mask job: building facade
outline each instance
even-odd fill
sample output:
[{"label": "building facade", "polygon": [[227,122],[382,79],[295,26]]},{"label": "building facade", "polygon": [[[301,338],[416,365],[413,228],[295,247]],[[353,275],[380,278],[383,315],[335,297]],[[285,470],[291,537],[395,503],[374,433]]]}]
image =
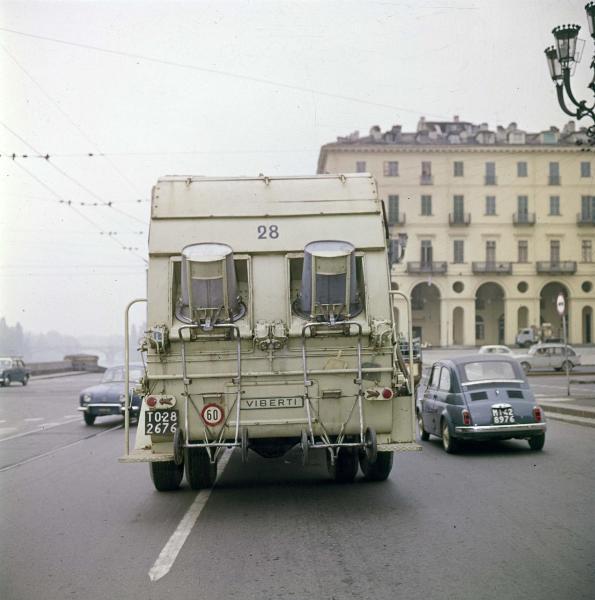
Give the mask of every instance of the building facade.
[{"label": "building facade", "polygon": [[384,133],[376,125],[365,138],[355,133],[321,148],[318,173],[370,172],[376,177],[392,236],[406,232],[408,239],[404,260],[393,267],[393,285],[411,297],[414,333],[433,346],[504,344],[513,345],[519,329],[551,323],[553,337],[562,337],[562,321],[556,310],[556,297],[565,295],[569,343],[586,344],[595,342],[595,152],[586,146],[585,130],[576,131],[572,121],[561,131],[554,127],[539,133],[522,132],[514,123],[491,131],[486,124],[477,125],[454,118],[451,122],[432,122],[421,119],[415,132],[403,132],[399,125]]}]

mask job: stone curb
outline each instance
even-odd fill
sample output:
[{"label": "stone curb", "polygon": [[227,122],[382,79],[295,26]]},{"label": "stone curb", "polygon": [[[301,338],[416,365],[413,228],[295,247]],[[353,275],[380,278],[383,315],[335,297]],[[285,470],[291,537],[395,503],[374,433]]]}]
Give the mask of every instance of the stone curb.
[{"label": "stone curb", "polygon": [[555,413],[587,419],[591,419],[595,421],[595,410],[590,408],[573,406],[567,406],[546,401],[544,402],[538,399],[538,404],[543,407],[546,413]]}]

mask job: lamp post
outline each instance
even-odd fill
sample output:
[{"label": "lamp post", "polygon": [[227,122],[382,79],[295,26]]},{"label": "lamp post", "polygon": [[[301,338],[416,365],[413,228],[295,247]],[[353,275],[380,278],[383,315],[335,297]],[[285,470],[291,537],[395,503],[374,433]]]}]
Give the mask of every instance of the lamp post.
[{"label": "lamp post", "polygon": [[[576,53],[578,36],[580,25],[564,25],[555,27],[552,31],[556,44],[545,49],[545,53],[550,75],[556,86],[558,101],[563,112],[578,120],[588,116],[594,123],[586,129],[590,146],[595,146],[595,103],[588,107],[586,101],[578,101],[571,90],[571,71],[577,60]],[[590,1],[585,6],[590,33],[595,43],[595,1]],[[595,98],[595,53],[590,66],[593,70],[593,79],[588,86],[592,91]],[[570,100],[570,108],[566,99]]]}]

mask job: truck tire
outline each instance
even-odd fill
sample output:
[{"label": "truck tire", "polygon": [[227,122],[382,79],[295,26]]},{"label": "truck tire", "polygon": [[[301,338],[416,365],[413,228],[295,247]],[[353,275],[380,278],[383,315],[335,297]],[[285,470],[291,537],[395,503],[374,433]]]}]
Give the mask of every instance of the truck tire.
[{"label": "truck tire", "polygon": [[375,462],[371,465],[367,460],[365,454],[360,454],[360,467],[364,476],[364,479],[368,481],[385,481],[388,477],[392,469],[394,454],[393,452],[379,451]]},{"label": "truck tire", "polygon": [[153,462],[149,463],[150,475],[155,488],[159,491],[173,491],[179,488],[184,473],[183,466],[178,466],[172,461],[168,461],[164,462]]},{"label": "truck tire", "polygon": [[95,415],[88,413],[83,413],[84,420],[86,425],[89,426],[95,425],[94,424],[96,417]]},{"label": "truck tire", "polygon": [[184,464],[185,469],[186,479],[191,489],[198,490],[212,487],[217,477],[217,464],[210,462],[209,454],[205,448],[186,448]]},{"label": "truck tire", "polygon": [[358,466],[358,457],[356,451],[352,448],[340,448],[334,464],[331,464],[329,451],[327,454],[327,468],[330,476],[338,483],[349,483],[353,482],[357,474]]}]

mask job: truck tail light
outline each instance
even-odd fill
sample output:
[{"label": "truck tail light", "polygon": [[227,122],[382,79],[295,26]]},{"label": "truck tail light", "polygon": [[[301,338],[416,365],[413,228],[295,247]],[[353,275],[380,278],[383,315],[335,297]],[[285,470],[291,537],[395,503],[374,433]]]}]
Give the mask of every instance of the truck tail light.
[{"label": "truck tail light", "polygon": [[157,399],[153,396],[149,396],[146,400],[146,404],[150,407],[155,407],[157,403]]},{"label": "truck tail light", "polygon": [[392,390],[388,388],[384,388],[382,392],[382,396],[383,398],[388,400],[393,398],[394,394]]},{"label": "truck tail light", "polygon": [[466,409],[465,409],[462,411],[463,423],[466,427],[467,426],[471,425],[471,419],[470,412]]},{"label": "truck tail light", "polygon": [[534,406],[533,409],[533,414],[536,422],[541,422],[543,418],[542,409],[538,406]]}]

